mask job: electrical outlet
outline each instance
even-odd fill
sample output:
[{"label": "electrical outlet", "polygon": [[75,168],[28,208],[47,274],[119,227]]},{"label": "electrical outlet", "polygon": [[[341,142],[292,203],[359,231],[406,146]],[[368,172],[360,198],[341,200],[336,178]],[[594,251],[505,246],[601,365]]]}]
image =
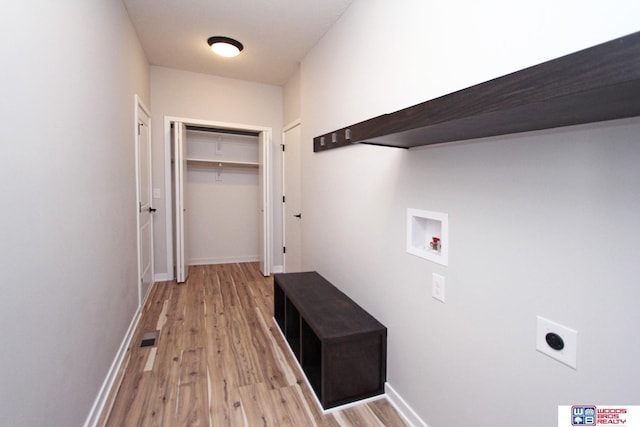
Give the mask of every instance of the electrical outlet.
[{"label": "electrical outlet", "polygon": [[444,303],[445,301],[445,277],[435,273],[432,273],[432,297]]},{"label": "electrical outlet", "polygon": [[536,349],[541,352],[575,369],[576,369],[577,345],[577,331],[537,315]]}]

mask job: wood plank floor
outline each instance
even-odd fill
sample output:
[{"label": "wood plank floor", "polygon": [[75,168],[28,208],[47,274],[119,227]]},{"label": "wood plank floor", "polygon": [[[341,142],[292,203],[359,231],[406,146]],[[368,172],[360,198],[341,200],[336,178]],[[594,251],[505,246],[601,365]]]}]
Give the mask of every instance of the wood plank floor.
[{"label": "wood plank floor", "polygon": [[[134,426],[343,426],[402,426],[406,425],[385,398],[325,415],[318,408],[311,391],[304,380],[273,319],[273,279],[261,276],[257,263],[191,266],[188,282],[179,286],[174,282],[159,282],[152,290],[112,394],[102,415],[100,425],[111,427]],[[139,348],[142,331],[159,330],[158,346]]]}]

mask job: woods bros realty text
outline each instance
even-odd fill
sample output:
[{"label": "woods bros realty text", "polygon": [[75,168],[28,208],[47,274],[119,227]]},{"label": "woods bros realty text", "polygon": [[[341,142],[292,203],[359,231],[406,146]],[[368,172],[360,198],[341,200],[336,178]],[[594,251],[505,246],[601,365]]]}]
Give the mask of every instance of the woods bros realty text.
[{"label": "woods bros realty text", "polygon": [[558,427],[616,425],[634,427],[640,427],[640,406],[617,406],[575,405],[569,406],[558,406]]}]

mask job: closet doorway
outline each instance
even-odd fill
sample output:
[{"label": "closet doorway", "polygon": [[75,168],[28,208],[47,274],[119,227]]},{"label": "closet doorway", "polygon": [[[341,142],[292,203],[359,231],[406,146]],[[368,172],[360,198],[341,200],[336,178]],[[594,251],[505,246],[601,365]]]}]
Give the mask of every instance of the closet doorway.
[{"label": "closet doorway", "polygon": [[257,126],[173,117],[165,117],[166,154],[170,161],[166,168],[167,175],[170,179],[171,196],[168,201],[167,212],[171,213],[168,228],[168,240],[171,244],[171,265],[177,281],[181,283],[187,280],[189,265],[259,261],[260,271],[266,276],[270,275],[271,242],[270,162],[271,128]]}]

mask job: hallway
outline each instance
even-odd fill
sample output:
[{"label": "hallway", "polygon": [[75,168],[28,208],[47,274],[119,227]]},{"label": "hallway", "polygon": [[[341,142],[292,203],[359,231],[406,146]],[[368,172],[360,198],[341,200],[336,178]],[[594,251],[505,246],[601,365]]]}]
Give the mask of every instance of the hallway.
[{"label": "hallway", "polygon": [[[156,284],[148,300],[121,374],[120,387],[114,387],[117,396],[110,398],[111,409],[104,412],[102,425],[113,426],[396,426],[405,425],[391,405],[384,399],[324,415],[320,412],[312,394],[273,321],[273,278],[260,275],[257,263],[191,266],[189,280],[182,286],[170,281]],[[157,347],[139,347],[142,331],[159,330]]]}]

